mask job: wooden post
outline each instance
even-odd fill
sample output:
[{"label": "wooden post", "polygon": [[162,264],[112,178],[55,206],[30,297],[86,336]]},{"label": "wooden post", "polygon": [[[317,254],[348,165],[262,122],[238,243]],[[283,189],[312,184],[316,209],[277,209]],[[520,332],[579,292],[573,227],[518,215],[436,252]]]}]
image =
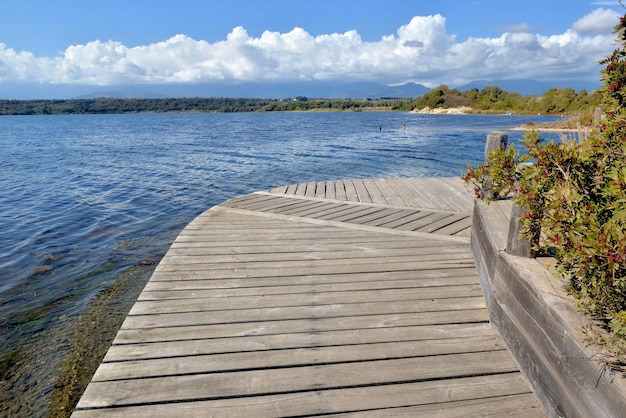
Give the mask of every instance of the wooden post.
[{"label": "wooden post", "polygon": [[506,148],[508,140],[508,135],[506,132],[496,131],[488,133],[486,142],[485,149],[484,159],[485,163],[488,163],[488,158],[490,153],[497,148]]},{"label": "wooden post", "polygon": [[602,119],[602,110],[600,107],[596,107],[594,111],[594,128],[598,128]]},{"label": "wooden post", "polygon": [[510,217],[508,234],[507,238],[506,253],[512,255],[522,257],[531,258],[535,258],[535,252],[533,248],[533,243],[525,239],[520,239],[519,235],[521,228],[520,218],[525,214],[526,210],[514,203],[512,209]]},{"label": "wooden post", "polygon": [[[506,148],[508,140],[508,134],[505,132],[497,131],[488,133],[487,137],[484,154],[484,161],[485,165],[489,164],[489,154],[493,151],[498,148]],[[487,177],[487,184],[484,191],[485,197],[488,199],[494,199],[495,197],[491,189],[491,180]]]}]

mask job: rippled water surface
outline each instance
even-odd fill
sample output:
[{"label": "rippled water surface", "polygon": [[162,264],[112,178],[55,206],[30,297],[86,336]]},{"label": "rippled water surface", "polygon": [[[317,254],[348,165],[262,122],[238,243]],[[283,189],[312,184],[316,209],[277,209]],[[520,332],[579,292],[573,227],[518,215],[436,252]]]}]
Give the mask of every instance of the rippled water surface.
[{"label": "rippled water surface", "polygon": [[[200,212],[233,196],[287,184],[334,179],[387,177],[458,176],[469,162],[475,164],[482,160],[487,132],[549,118],[504,116],[431,115],[362,112],[358,113],[147,114],[137,115],[0,116],[0,350],[5,378],[0,389],[0,410],[45,416],[57,378],[60,361],[73,349],[69,331],[96,296],[130,273],[142,285],[179,231]],[[509,132],[513,140],[521,138],[520,132]]]}]

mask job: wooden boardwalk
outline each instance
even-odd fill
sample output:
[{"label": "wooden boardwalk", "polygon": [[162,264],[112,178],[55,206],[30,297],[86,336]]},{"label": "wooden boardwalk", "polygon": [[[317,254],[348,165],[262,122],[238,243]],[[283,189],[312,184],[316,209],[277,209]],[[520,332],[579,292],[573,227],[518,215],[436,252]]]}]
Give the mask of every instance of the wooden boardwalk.
[{"label": "wooden boardwalk", "polygon": [[75,418],[104,416],[197,417],[342,416],[545,416],[510,354],[489,323],[469,243],[473,199],[457,178],[355,180],[294,185],[232,199],[201,214],[183,230],[163,259],[128,316],[73,414]]}]

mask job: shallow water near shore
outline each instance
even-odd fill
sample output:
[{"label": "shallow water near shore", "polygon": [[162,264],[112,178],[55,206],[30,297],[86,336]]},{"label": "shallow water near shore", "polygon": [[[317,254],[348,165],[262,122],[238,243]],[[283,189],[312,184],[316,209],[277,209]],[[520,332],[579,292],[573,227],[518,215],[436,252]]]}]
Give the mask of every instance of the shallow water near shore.
[{"label": "shallow water near shore", "polygon": [[[68,416],[84,381],[88,382],[99,359],[92,353],[104,353],[125,315],[167,248],[188,222],[208,208],[234,196],[283,185],[312,181],[354,178],[459,176],[468,163],[476,164],[482,161],[487,132],[509,128],[531,121],[535,123],[548,122],[556,118],[519,116],[437,115],[362,112],[356,113],[141,114],[129,115],[7,116],[0,117],[0,314],[0,416]],[[510,141],[518,141],[524,133],[510,130]]]}]

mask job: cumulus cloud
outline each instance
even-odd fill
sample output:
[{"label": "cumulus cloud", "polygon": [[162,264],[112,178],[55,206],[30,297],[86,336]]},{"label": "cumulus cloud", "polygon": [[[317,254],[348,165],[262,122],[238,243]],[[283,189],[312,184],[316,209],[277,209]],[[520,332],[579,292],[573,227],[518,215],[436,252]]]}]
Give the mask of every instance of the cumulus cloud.
[{"label": "cumulus cloud", "polygon": [[580,19],[573,24],[572,29],[581,34],[599,34],[612,33],[614,27],[617,23],[620,16],[617,12],[607,9],[601,8],[593,11]]},{"label": "cumulus cloud", "polygon": [[355,29],[347,32],[313,36],[304,29],[296,28],[286,33],[266,31],[259,37],[251,37],[244,27],[236,27],[221,41],[210,43],[180,34],[161,42],[141,46],[129,47],[119,42],[98,40],[81,45],[72,45],[57,57],[37,57],[28,52],[18,52],[0,43],[0,83],[31,82],[50,84],[110,85],[133,84],[239,82],[330,80],[374,81],[391,84],[414,82],[432,86],[442,83],[456,84],[478,79],[525,78],[552,80],[568,77],[596,79],[598,72],[597,62],[613,48],[615,40],[610,30],[619,18],[615,12],[600,8],[581,18],[566,33],[550,36],[530,33],[530,26],[522,25],[496,38],[470,38],[460,43],[448,30],[442,15],[417,16],[391,34],[373,42],[365,42]]}]

